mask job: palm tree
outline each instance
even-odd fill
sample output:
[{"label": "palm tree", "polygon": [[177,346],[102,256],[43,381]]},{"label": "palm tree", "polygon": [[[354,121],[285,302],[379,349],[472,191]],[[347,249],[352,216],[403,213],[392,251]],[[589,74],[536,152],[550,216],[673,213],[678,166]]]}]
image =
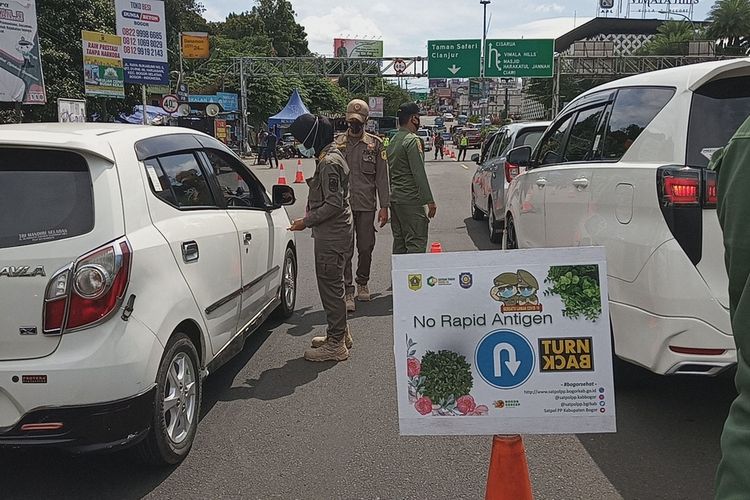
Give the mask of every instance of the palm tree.
[{"label": "palm tree", "polygon": [[694,40],[696,35],[691,24],[683,21],[668,21],[657,27],[657,34],[647,43],[642,48],[639,52],[651,55],[672,55],[687,54],[688,42]]},{"label": "palm tree", "polygon": [[708,18],[711,23],[707,30],[707,35],[711,38],[719,41],[719,45],[728,48],[739,48],[746,47],[750,41],[750,0],[717,0],[711,9]]}]

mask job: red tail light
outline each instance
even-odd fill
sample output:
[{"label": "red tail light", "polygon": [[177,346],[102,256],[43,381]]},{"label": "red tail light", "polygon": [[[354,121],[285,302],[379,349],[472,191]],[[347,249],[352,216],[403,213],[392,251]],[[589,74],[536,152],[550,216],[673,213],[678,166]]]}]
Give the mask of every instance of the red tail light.
[{"label": "red tail light", "polygon": [[699,196],[700,192],[700,182],[698,177],[680,177],[666,176],[663,178],[664,184],[664,194],[667,201],[675,205],[694,204],[698,204],[700,200]]},{"label": "red tail light", "polygon": [[515,177],[519,175],[520,171],[520,166],[518,165],[512,164],[506,161],[504,166],[506,181],[511,182]]},{"label": "red tail light", "polygon": [[715,208],[717,204],[718,197],[718,193],[717,178],[716,172],[705,170],[705,187],[704,208]]},{"label": "red tail light", "polygon": [[127,240],[120,239],[93,251],[78,259],[73,266],[56,274],[48,286],[45,304],[45,333],[53,333],[86,327],[105,319],[119,307],[128,285],[131,260],[131,251]]}]

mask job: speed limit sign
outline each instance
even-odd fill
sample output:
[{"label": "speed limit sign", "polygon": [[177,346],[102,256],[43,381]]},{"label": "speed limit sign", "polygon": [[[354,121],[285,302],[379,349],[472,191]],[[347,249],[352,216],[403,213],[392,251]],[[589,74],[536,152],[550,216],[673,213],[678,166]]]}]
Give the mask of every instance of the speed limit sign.
[{"label": "speed limit sign", "polygon": [[163,110],[169,113],[173,113],[177,111],[179,106],[179,102],[177,96],[173,95],[164,95],[161,100],[161,106]]},{"label": "speed limit sign", "polygon": [[406,71],[407,65],[405,61],[401,59],[395,59],[393,65],[394,70],[397,74],[401,74]]}]

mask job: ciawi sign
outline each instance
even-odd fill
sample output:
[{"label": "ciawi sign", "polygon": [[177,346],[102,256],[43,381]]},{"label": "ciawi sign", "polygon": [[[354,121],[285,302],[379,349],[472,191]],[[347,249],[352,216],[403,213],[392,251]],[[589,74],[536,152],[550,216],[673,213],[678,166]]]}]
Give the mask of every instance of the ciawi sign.
[{"label": "ciawi sign", "polygon": [[465,40],[434,40],[428,41],[428,70],[429,78],[471,78],[480,76],[481,41],[477,39],[467,39]]}]

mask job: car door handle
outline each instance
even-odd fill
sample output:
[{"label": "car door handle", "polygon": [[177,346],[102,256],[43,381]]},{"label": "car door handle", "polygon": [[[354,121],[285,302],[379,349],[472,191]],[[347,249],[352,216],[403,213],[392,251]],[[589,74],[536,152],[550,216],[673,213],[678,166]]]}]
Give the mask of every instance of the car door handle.
[{"label": "car door handle", "polygon": [[538,178],[536,181],[536,183],[539,188],[543,188],[546,186],[547,182],[548,181],[544,178]]},{"label": "car door handle", "polygon": [[573,185],[577,187],[580,190],[585,189],[589,184],[589,180],[584,177],[580,177],[582,178],[577,178],[573,180]]},{"label": "car door handle", "polygon": [[188,241],[182,243],[182,254],[184,262],[188,263],[198,261],[199,257],[199,249],[198,244],[194,241]]},{"label": "car door handle", "polygon": [[249,244],[252,239],[252,234],[248,232],[244,233],[244,240],[245,244]]}]

